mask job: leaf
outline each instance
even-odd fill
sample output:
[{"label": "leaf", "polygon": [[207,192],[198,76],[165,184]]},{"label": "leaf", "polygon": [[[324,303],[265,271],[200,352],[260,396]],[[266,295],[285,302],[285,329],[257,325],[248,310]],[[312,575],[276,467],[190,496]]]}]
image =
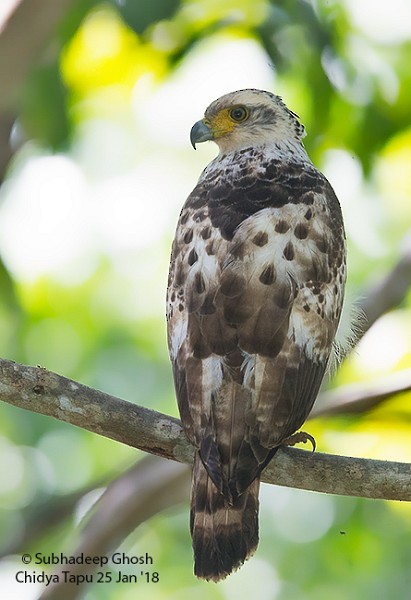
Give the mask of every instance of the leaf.
[{"label": "leaf", "polygon": [[142,1],[111,0],[111,4],[115,6],[124,20],[136,33],[141,34],[152,24],[161,20],[171,18],[180,4],[179,0],[150,0],[150,2]]}]

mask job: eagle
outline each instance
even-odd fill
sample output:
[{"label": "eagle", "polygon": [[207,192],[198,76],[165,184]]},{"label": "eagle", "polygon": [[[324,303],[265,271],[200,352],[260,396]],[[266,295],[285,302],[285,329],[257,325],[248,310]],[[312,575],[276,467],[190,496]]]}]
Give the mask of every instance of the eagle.
[{"label": "eagle", "polygon": [[306,129],[278,95],[258,89],[244,89],[220,97],[208,107],[203,118],[191,127],[191,145],[211,140],[217,144],[220,153],[204,170],[181,211],[172,248],[167,299],[168,343],[179,410],[186,436],[196,449],[192,477],[190,528],[193,542],[195,575],[206,580],[221,581],[254,553],[258,543],[258,498],[261,473],[280,447],[305,438],[296,433],[309,415],[329,363],[342,310],[346,275],[346,248],[344,226],[339,202],[327,178],[311,163],[302,142]]}]

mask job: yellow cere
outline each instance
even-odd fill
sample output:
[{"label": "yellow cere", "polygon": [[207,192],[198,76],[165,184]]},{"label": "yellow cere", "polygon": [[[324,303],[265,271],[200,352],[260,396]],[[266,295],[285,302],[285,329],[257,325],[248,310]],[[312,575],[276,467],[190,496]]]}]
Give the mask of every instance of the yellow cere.
[{"label": "yellow cere", "polygon": [[218,137],[227,133],[233,131],[237,124],[230,116],[229,111],[230,113],[231,108],[229,109],[223,109],[217,113],[218,114],[209,121],[215,137]]}]

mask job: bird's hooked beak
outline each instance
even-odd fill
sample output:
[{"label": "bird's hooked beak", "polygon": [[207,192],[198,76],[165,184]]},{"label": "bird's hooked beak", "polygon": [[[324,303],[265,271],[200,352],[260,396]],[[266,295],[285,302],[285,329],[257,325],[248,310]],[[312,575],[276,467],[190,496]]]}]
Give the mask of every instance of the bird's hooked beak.
[{"label": "bird's hooked beak", "polygon": [[199,143],[215,139],[212,129],[204,120],[200,120],[195,123],[191,130],[190,135],[190,140],[192,145],[195,150],[196,148],[196,143]]}]

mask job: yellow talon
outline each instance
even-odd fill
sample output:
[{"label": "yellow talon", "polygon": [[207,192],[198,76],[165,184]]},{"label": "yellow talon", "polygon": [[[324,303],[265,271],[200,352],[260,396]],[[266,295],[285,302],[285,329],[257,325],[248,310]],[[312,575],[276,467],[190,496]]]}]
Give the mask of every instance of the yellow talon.
[{"label": "yellow talon", "polygon": [[293,446],[299,443],[304,443],[311,442],[312,446],[312,451],[314,452],[316,448],[316,442],[314,437],[306,432],[301,431],[294,434],[283,440],[281,445],[288,446]]}]

